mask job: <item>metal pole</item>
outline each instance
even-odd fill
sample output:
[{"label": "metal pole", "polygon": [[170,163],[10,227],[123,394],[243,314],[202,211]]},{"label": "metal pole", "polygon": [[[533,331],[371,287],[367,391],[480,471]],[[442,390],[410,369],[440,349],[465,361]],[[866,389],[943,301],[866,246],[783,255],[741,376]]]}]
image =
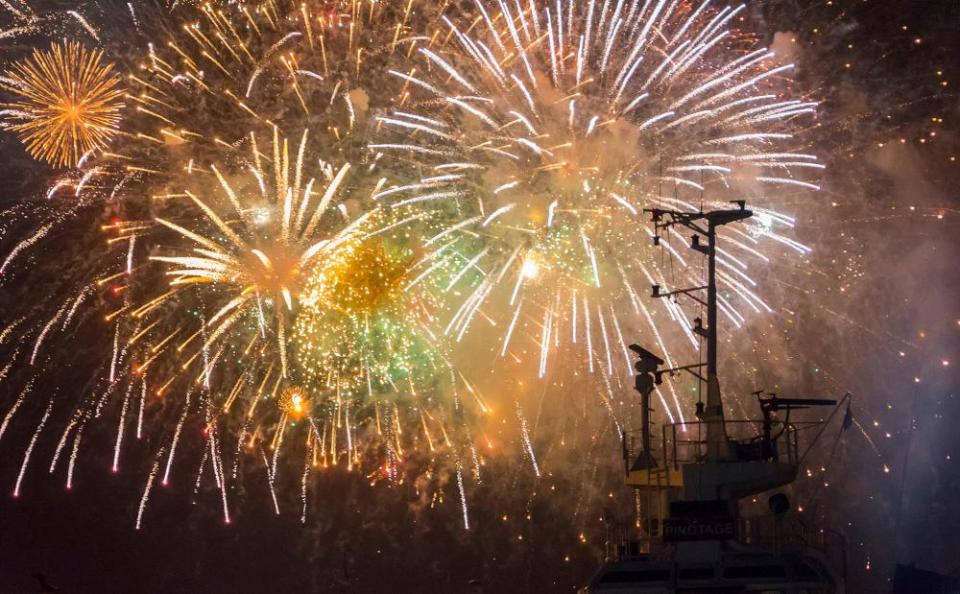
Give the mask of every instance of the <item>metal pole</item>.
[{"label": "metal pole", "polygon": [[[708,326],[707,351],[707,366],[708,378],[715,378],[717,374],[717,306],[716,277],[716,228],[711,220],[708,229],[708,291],[707,322]],[[708,410],[708,414],[714,414],[713,410]],[[708,407],[712,405],[709,401]]]},{"label": "metal pole", "polygon": [[650,391],[645,392],[641,392],[641,406],[642,444],[642,452],[649,454],[651,449],[650,430]]},{"label": "metal pole", "polygon": [[708,243],[707,330],[707,399],[704,420],[707,425],[706,429],[707,437],[707,458],[715,460],[724,458],[726,437],[723,421],[723,413],[717,369],[717,298],[716,275],[716,227],[711,219],[708,224],[708,231],[707,235]]}]

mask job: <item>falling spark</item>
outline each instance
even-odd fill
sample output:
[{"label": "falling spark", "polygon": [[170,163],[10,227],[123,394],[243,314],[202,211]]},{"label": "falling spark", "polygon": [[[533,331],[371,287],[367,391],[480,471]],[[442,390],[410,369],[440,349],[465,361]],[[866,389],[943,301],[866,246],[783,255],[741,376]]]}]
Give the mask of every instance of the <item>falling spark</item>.
[{"label": "falling spark", "polygon": [[22,481],[24,477],[34,448],[40,435],[48,420],[53,408],[53,398],[48,403],[41,419],[37,426],[25,451],[13,492],[13,497],[19,497]]}]

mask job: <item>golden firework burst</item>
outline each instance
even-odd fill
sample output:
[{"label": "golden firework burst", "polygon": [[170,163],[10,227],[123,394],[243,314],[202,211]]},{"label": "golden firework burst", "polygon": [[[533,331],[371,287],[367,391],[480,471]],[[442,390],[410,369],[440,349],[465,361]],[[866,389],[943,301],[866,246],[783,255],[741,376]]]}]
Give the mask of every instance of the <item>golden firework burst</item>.
[{"label": "golden firework burst", "polygon": [[117,130],[124,93],[120,86],[120,78],[114,71],[113,65],[103,61],[103,51],[91,51],[77,42],[52,43],[48,50],[35,50],[31,56],[12,65],[0,79],[0,87],[14,95],[15,99],[3,105],[4,127],[17,133],[32,157],[59,167],[76,165],[85,152],[105,147]]},{"label": "golden firework burst", "polygon": [[[296,163],[291,163],[288,141],[273,127],[273,178],[263,164],[254,133],[249,137],[252,160],[247,171],[226,168],[190,169],[184,193],[168,196],[166,200],[188,199],[195,209],[185,210],[179,202],[165,205],[172,217],[154,216],[154,223],[171,231],[179,242],[168,254],[149,256],[152,261],[163,263],[172,288],[134,311],[134,317],[143,317],[169,299],[183,295],[185,287],[195,289],[220,307],[205,323],[212,328],[202,349],[219,346],[236,333],[252,336],[253,343],[269,339],[276,347],[282,377],[287,377],[286,332],[297,303],[304,278],[300,271],[348,246],[366,231],[365,223],[377,211],[369,211],[345,223],[336,201],[342,199],[341,186],[351,166],[344,163],[336,174],[332,174],[323,193],[313,191],[316,178],[308,176],[302,163],[309,132],[303,133]],[[254,328],[243,322],[252,319],[258,320]]]},{"label": "golden firework burst", "polygon": [[290,417],[298,419],[309,413],[310,403],[310,397],[307,391],[303,388],[299,386],[291,386],[283,391],[278,403],[280,409]]},{"label": "golden firework burst", "polygon": [[[313,384],[334,388],[339,397],[364,397],[383,392],[396,393],[407,387],[410,394],[416,394],[420,380],[434,376],[442,358],[435,335],[429,329],[436,305],[430,291],[423,286],[412,292],[404,289],[415,286],[418,269],[411,252],[379,236],[373,238],[368,234],[367,238],[355,241],[321,259],[305,275],[299,309],[292,333],[297,362],[302,377]],[[371,220],[371,228],[390,225],[381,220]]]},{"label": "golden firework burst", "polygon": [[346,315],[362,314],[372,312],[398,290],[406,278],[407,266],[387,254],[382,243],[378,241],[359,242],[332,258],[327,258],[314,274],[315,276],[311,281],[314,288],[313,294],[317,301]]}]

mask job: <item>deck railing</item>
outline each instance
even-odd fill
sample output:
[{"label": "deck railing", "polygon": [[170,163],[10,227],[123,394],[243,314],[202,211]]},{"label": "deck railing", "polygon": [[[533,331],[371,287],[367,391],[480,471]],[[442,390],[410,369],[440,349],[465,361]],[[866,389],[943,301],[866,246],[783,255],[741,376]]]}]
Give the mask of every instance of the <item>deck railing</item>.
[{"label": "deck railing", "polygon": [[[722,421],[698,421],[667,424],[662,427],[660,440],[652,439],[652,457],[657,461],[657,467],[679,469],[682,464],[699,462],[706,459],[708,449],[707,426],[713,423],[723,423],[724,431],[728,438],[728,458],[734,460],[769,460],[795,465],[799,463],[800,457],[798,435],[801,431],[818,426],[820,422],[794,422],[786,423],[776,420],[769,422],[769,440],[765,439],[764,420],[726,420]],[[624,455],[628,470],[641,451],[641,430],[631,430],[623,434]]]}]

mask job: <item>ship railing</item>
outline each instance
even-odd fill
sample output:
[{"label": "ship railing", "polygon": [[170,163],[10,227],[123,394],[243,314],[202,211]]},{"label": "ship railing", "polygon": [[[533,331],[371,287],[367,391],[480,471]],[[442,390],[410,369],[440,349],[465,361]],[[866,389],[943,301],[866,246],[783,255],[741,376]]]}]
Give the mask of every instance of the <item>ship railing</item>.
[{"label": "ship railing", "polygon": [[[816,421],[784,423],[774,419],[766,425],[764,420],[720,420],[714,421],[696,421],[666,424],[661,429],[660,443],[653,445],[651,455],[657,461],[657,469],[671,468],[678,470],[682,464],[700,462],[707,458],[708,447],[707,434],[709,425],[722,423],[727,440],[729,458],[740,460],[767,460],[796,465],[800,462],[799,434],[805,430],[814,428],[822,424]],[[624,456],[628,466],[642,453],[641,430],[626,431],[623,436]]]},{"label": "ship railing", "polygon": [[[663,445],[667,464],[677,466],[688,463],[706,460],[708,450],[707,433],[710,425],[722,424],[727,440],[730,459],[764,459],[795,464],[799,461],[798,444],[798,429],[796,424],[771,421],[766,429],[763,420],[721,420],[716,421],[700,421],[669,424],[663,427]],[[765,437],[769,430],[769,440]]]},{"label": "ship railing", "polygon": [[841,577],[846,578],[847,570],[846,537],[841,533],[827,528],[819,522],[812,520],[805,521],[798,517],[788,518],[768,517],[759,516],[739,518],[738,541],[743,544],[775,549],[779,551],[816,550],[828,560],[831,566]]},{"label": "ship railing", "polygon": [[[611,562],[642,559],[651,560],[667,560],[671,559],[670,550],[661,540],[637,535],[638,527],[633,523],[618,523],[608,522],[605,543],[605,562]],[[656,519],[653,523],[659,523]]]}]

